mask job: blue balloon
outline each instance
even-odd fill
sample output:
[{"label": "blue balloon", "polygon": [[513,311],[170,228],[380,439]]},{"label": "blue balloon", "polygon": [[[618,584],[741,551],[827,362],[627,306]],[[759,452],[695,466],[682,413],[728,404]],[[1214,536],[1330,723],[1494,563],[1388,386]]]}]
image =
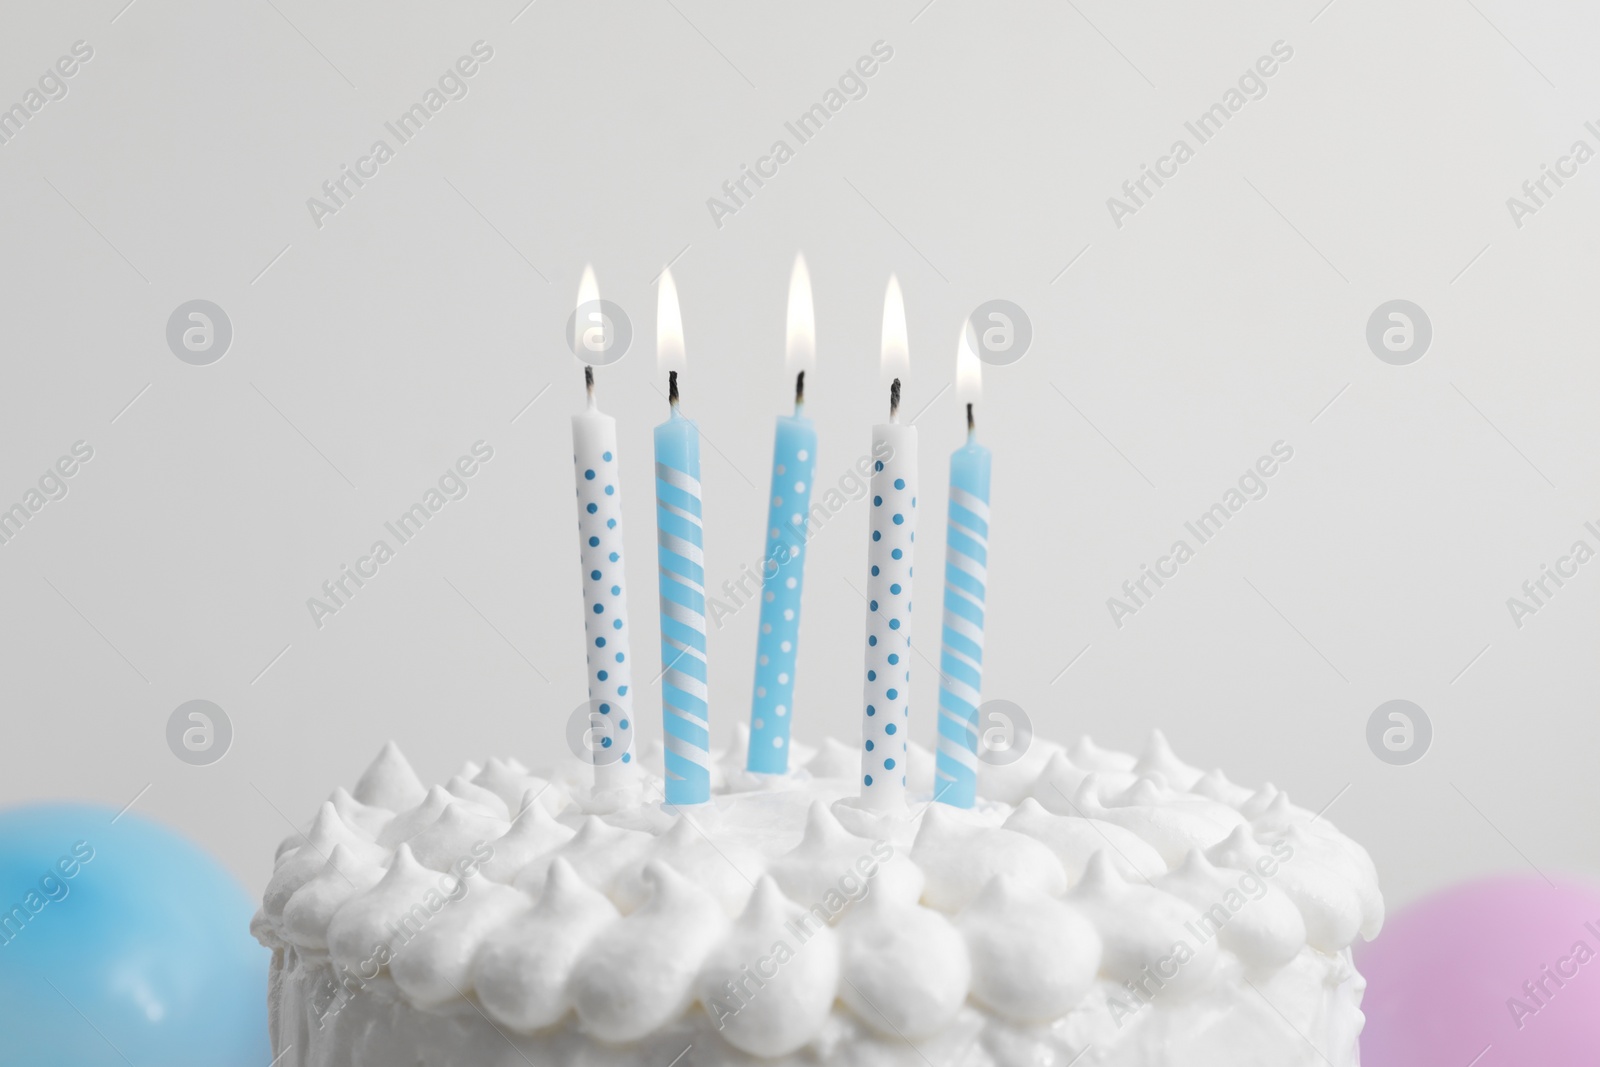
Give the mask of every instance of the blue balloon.
[{"label": "blue balloon", "polygon": [[0,1066],[30,1067],[265,1067],[271,1061],[266,1020],[268,954],[247,932],[255,906],[239,884],[200,848],[173,832],[135,814],[92,805],[54,804],[0,810]]}]

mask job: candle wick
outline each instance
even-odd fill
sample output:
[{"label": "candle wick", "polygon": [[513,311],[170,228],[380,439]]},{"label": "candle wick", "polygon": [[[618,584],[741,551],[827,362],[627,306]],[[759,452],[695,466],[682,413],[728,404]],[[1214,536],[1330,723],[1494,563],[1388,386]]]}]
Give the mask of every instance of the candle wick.
[{"label": "candle wick", "polygon": [[669,372],[669,393],[668,397],[670,406],[675,410],[678,408],[680,400],[678,381],[678,372],[674,370]]},{"label": "candle wick", "polygon": [[974,403],[968,402],[966,405],[967,426],[970,437],[975,431]]},{"label": "candle wick", "polygon": [[594,372],[592,366],[586,365],[584,369],[584,375],[587,400],[587,406],[591,409],[596,408],[595,383]]},{"label": "candle wick", "polygon": [[805,371],[798,371],[796,380],[795,393],[795,406],[797,414],[803,406],[805,398]]},{"label": "candle wick", "polygon": [[897,422],[900,403],[901,391],[901,383],[899,378],[895,378],[892,383],[890,391],[890,418],[891,422]]}]

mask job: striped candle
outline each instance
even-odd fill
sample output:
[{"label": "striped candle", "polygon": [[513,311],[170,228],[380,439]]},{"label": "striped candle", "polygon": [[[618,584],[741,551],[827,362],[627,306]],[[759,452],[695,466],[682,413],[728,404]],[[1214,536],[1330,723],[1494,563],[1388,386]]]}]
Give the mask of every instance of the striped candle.
[{"label": "striped candle", "polygon": [[803,257],[797,256],[791,278],[787,319],[786,368],[796,375],[794,415],[777,418],[765,554],[763,558],[761,603],[747,767],[752,772],[780,774],[787,772],[793,714],[808,521],[818,439],[814,424],[803,415],[805,372],[814,360],[814,320],[809,280]]},{"label": "striped candle", "polygon": [[963,337],[957,360],[958,395],[970,396],[966,407],[968,438],[951,456],[941,658],[941,680],[935,799],[955,807],[970,808],[975,805],[979,743],[978,732],[982,685],[991,467],[991,451],[976,442],[974,412],[979,371],[977,359]]},{"label": "striped candle", "polygon": [[[895,377],[890,388],[890,421],[873,427],[874,466],[871,481],[869,564],[867,595],[861,805],[879,811],[891,811],[904,807],[910,702],[912,586],[917,486],[916,429],[899,421],[900,379]],[[883,366],[889,372],[908,367],[904,307],[897,281],[891,276],[884,312]]]},{"label": "striped candle", "polygon": [[[669,418],[654,429],[656,483],[666,802],[671,805],[698,804],[710,800],[705,582],[699,438],[698,427],[679,411],[678,371],[669,371]],[[675,288],[669,272],[663,272],[658,310],[658,357],[664,364],[673,357],[682,362],[683,342]]]}]

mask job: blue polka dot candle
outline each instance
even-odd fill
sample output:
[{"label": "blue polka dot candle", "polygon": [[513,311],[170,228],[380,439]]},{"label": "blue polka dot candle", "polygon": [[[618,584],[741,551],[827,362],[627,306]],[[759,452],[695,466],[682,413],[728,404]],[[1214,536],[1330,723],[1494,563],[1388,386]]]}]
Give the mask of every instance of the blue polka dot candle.
[{"label": "blue polka dot candle", "polygon": [[814,318],[810,285],[803,257],[797,256],[791,278],[787,322],[786,367],[796,375],[795,414],[777,418],[762,575],[763,580],[747,767],[752,772],[780,774],[787,772],[793,712],[808,520],[817,449],[817,434],[812,421],[803,415],[805,374],[814,362]]},{"label": "blue polka dot candle", "polygon": [[963,331],[957,357],[957,396],[966,401],[968,440],[951,457],[940,670],[941,676],[936,764],[935,799],[953,806],[968,808],[975,806],[979,715],[981,702],[988,545],[991,451],[976,442],[974,411],[981,383],[981,366]]},{"label": "blue polka dot candle", "polygon": [[882,812],[904,807],[910,702],[912,587],[917,489],[916,430],[900,422],[901,375],[909,370],[904,304],[896,278],[891,277],[885,301],[882,353],[884,376],[892,376],[889,423],[874,425],[872,452],[875,458],[870,486],[869,530],[861,796],[862,806]]},{"label": "blue polka dot candle", "polygon": [[677,366],[684,362],[682,324],[675,287],[669,270],[661,276],[658,306],[658,361],[669,370],[669,419],[654,429],[657,513],[666,803],[676,806],[705,803],[710,799],[710,768],[705,583],[699,437],[697,425],[681,414]]},{"label": "blue polka dot candle", "polygon": [[623,539],[616,425],[615,419],[600,412],[595,401],[593,367],[586,367],[587,410],[572,417],[584,610],[589,706],[603,718],[593,732],[602,747],[592,757],[595,788],[616,788],[628,782],[635,773],[631,700],[631,658],[624,577]]}]

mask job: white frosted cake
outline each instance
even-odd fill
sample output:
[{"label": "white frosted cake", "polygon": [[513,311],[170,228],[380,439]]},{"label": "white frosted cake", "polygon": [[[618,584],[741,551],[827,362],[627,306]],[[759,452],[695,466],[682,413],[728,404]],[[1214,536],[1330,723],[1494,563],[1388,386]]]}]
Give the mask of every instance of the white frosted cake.
[{"label": "white frosted cake", "polygon": [[425,789],[396,747],[388,745],[351,791],[336,790],[305,834],[284,841],[253,932],[271,950],[270,1023],[278,1067],[684,1067],[689,1064],[950,1067],[1285,1067],[1357,1064],[1363,980],[1351,964],[1350,943],[1377,934],[1384,913],[1374,868],[1364,849],[1269,785],[1254,791],[1182,764],[1157,733],[1137,758],[1081,741],[1067,748],[1039,742],[1016,764],[982,768],[975,810],[931,803],[933,756],[912,746],[908,771],[911,805],[901,816],[872,815],[853,805],[860,757],[852,746],[794,747],[798,771],[762,779],[742,771],[743,737],[714,771],[711,803],[682,811],[668,810],[648,769],[631,788],[598,794],[577,783],[537,777],[512,760],[468,765],[442,786]]}]

